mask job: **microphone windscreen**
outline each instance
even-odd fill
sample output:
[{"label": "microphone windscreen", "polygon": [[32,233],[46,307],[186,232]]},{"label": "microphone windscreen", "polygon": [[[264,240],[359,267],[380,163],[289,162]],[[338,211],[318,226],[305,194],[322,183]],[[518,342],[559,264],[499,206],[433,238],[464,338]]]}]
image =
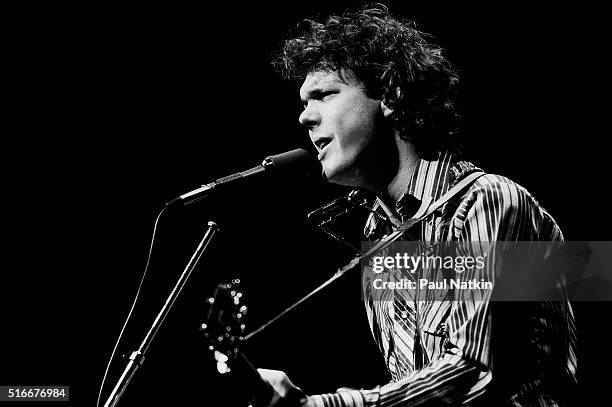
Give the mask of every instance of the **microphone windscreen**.
[{"label": "microphone windscreen", "polygon": [[277,172],[310,175],[311,174],[322,174],[322,167],[320,162],[311,154],[307,150],[299,148],[283,153],[267,157],[264,161],[268,161],[272,163],[272,166],[275,172]]}]

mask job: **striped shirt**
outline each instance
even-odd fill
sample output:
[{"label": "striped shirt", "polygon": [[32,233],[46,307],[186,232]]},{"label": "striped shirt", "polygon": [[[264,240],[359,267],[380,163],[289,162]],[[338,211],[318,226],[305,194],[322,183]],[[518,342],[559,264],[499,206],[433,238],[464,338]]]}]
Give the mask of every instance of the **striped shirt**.
[{"label": "striped shirt", "polygon": [[[371,293],[364,292],[367,315],[374,338],[384,357],[392,380],[388,384],[369,390],[348,390],[335,393],[312,396],[316,406],[499,405],[526,406],[550,406],[563,405],[564,391],[571,392],[576,381],[576,341],[573,312],[565,295],[561,301],[529,303],[503,303],[490,301],[490,291],[467,298],[457,290],[451,290],[445,300],[427,300],[428,292],[420,293],[418,299],[409,298],[400,290],[387,290],[387,301],[373,300]],[[563,241],[562,233],[553,219],[524,188],[502,176],[486,174],[409,231],[413,239],[429,242]],[[442,153],[433,160],[421,159],[411,178],[406,192],[396,204],[396,211],[404,222],[412,217],[421,202],[429,198],[434,201],[469,174],[481,170],[470,163],[456,160],[451,153]],[[372,240],[382,237],[393,230],[393,225],[371,215],[365,227],[366,237]],[[385,213],[378,200],[374,211]],[[520,338],[509,344],[508,338]]]}]

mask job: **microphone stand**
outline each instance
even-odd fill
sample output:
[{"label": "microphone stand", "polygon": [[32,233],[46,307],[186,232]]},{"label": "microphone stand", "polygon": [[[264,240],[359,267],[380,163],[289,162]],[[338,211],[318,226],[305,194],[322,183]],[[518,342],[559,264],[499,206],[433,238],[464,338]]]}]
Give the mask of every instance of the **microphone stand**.
[{"label": "microphone stand", "polygon": [[111,407],[116,406],[134,375],[144,360],[144,355],[160,327],[189,278],[192,272],[195,268],[199,260],[219,228],[215,222],[209,221],[207,229],[203,237],[167,299],[141,344],[138,350],[132,352],[129,358],[129,362],[103,407]]}]

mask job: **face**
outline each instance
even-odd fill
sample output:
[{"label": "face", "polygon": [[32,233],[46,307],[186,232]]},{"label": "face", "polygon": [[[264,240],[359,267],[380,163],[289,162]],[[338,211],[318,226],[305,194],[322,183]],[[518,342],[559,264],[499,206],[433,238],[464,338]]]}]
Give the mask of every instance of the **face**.
[{"label": "face", "polygon": [[351,186],[364,186],[368,165],[372,165],[367,155],[375,136],[382,128],[383,115],[380,101],[367,96],[365,90],[351,71],[343,71],[341,75],[334,71],[316,71],[307,76],[300,90],[300,96],[304,105],[304,110],[299,118],[300,123],[308,128],[310,138],[319,153],[318,158],[322,165],[325,176],[331,182]]}]

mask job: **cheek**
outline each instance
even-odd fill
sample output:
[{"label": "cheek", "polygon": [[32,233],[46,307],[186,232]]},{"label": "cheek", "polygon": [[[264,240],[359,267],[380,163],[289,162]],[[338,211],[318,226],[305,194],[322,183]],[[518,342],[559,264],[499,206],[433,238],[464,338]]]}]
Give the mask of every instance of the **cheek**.
[{"label": "cheek", "polygon": [[339,137],[339,142],[341,147],[347,149],[359,149],[368,144],[373,137],[376,131],[378,117],[376,108],[371,104],[362,105],[358,104],[354,104],[347,109],[338,118],[337,128],[341,131],[342,137]]}]

